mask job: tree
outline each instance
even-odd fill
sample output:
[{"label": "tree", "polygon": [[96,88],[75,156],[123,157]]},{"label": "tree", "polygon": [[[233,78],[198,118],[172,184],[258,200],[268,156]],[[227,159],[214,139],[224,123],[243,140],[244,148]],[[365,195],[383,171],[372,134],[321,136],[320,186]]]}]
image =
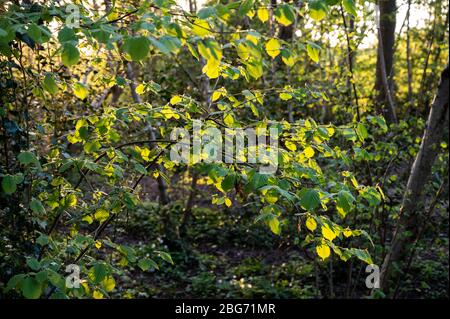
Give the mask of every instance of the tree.
[{"label": "tree", "polygon": [[432,166],[437,155],[436,149],[441,141],[443,134],[448,127],[449,119],[449,68],[448,63],[441,75],[440,83],[429,114],[425,130],[422,139],[419,151],[412,166],[411,171],[403,199],[400,214],[392,240],[390,250],[384,260],[381,271],[380,284],[381,289],[386,291],[389,287],[389,281],[392,270],[392,264],[395,262],[401,262],[408,251],[407,245],[417,236],[420,225],[427,222],[421,213],[424,207],[423,198],[423,187],[430,177]]},{"label": "tree", "polygon": [[379,0],[378,3],[379,10],[378,33],[378,47],[377,56],[376,79],[375,87],[377,92],[376,102],[382,109],[382,111],[388,123],[396,123],[397,121],[394,98],[394,72],[393,68],[394,62],[394,47],[395,39],[396,11],[397,9],[395,0]]}]

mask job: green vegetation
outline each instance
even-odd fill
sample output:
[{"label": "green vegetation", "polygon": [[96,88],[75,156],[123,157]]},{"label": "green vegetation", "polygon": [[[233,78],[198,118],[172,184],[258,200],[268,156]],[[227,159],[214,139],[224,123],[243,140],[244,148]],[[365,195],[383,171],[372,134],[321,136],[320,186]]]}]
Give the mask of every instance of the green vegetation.
[{"label": "green vegetation", "polygon": [[[386,0],[377,4],[354,0],[267,1],[209,1],[203,6],[191,0],[188,11],[172,0],[78,1],[69,4],[56,1],[0,1],[0,247],[0,298],[145,298],[152,297],[245,298],[448,298],[448,66],[448,2],[406,1],[408,10],[400,33],[395,30],[399,2]],[[260,147],[256,164],[249,159],[256,149],[248,144],[229,161],[208,148],[215,143],[205,137],[223,137],[219,144],[237,140],[242,128],[264,135],[270,128],[278,130],[269,136],[279,144]],[[430,12],[429,25],[416,27],[409,23],[413,6]],[[378,289],[366,286],[366,265],[377,265],[381,271]],[[173,147],[187,144],[190,155],[186,162],[174,161]],[[68,285],[77,273],[81,280],[79,287]],[[194,138],[180,141],[179,129]],[[363,42],[372,32],[376,40],[368,45]],[[218,155],[223,161],[212,161]]]}]

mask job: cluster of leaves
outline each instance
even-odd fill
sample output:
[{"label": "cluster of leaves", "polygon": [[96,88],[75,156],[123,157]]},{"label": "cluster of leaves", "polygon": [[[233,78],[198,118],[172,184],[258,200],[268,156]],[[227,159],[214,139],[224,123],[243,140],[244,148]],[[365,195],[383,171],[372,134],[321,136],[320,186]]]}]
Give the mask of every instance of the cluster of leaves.
[{"label": "cluster of leaves", "polygon": [[[269,11],[273,9],[266,2],[247,0],[207,6],[193,14],[181,9],[171,0],[141,1],[138,7],[114,5],[101,17],[79,4],[80,19],[76,26],[66,24],[71,15],[62,7],[54,5],[11,6],[6,14],[0,17],[0,52],[15,81],[24,83],[20,95],[25,103],[19,107],[11,101],[5,101],[2,111],[2,120],[17,112],[31,113],[38,120],[30,125],[28,117],[23,117],[21,125],[36,136],[33,144],[27,143],[1,170],[2,199],[16,198],[21,202],[19,210],[32,222],[34,228],[29,237],[34,246],[26,260],[27,270],[10,278],[6,291],[19,290],[26,298],[53,297],[104,297],[115,288],[114,275],[121,271],[104,257],[108,252],[119,266],[139,267],[143,270],[159,267],[155,257],[171,262],[170,255],[156,250],[153,258],[137,259],[132,247],[117,244],[103,237],[105,230],[118,215],[134,208],[139,201],[139,184],[145,175],[170,181],[169,173],[195,165],[217,192],[212,198],[212,204],[232,206],[234,191],[239,201],[255,204],[261,210],[256,220],[266,223],[273,233],[280,234],[287,221],[285,216],[296,214],[310,232],[302,244],[313,246],[321,259],[326,260],[332,251],[345,261],[353,256],[367,263],[373,263],[366,247],[343,247],[344,239],[364,235],[370,241],[367,232],[346,226],[346,215],[355,210],[369,210],[381,203],[384,195],[380,187],[360,183],[352,172],[354,165],[372,160],[364,148],[372,133],[387,130],[384,118],[376,116],[343,125],[319,124],[310,117],[290,123],[284,119],[268,120],[268,100],[275,98],[284,103],[292,102],[305,103],[308,99],[327,100],[327,95],[308,86],[236,89],[235,84],[262,81],[272,64],[281,61],[286,67],[293,67],[306,56],[314,63],[319,62],[321,47],[311,39],[301,39],[294,44],[269,33],[244,28],[237,22],[248,18],[260,25],[269,23]],[[177,126],[192,131],[194,118],[204,119],[203,133],[210,129],[279,127],[278,171],[271,175],[260,174],[256,165],[198,163],[198,158],[188,165],[171,162],[167,149],[171,146],[170,131]],[[145,81],[136,86],[135,79],[127,75],[127,68],[157,55],[177,63],[178,56],[188,54],[193,58],[207,81],[222,81],[222,87],[215,86],[203,99],[184,93],[170,93],[164,102],[160,98],[165,88],[152,81]],[[309,1],[307,11],[314,20],[322,20],[331,8],[341,4],[350,15],[357,16],[353,0]],[[129,85],[140,98],[124,105],[96,105],[97,98],[113,87],[125,90]],[[274,20],[281,26],[291,26],[305,13],[288,1],[274,9]],[[80,288],[68,288],[62,275],[64,264],[78,264],[86,277]],[[93,68],[107,70],[87,82],[83,78],[83,66],[90,61]],[[157,131],[159,138],[133,139],[127,132],[145,132],[145,130]],[[52,108],[49,101],[68,98],[74,104],[64,109]],[[52,144],[43,148],[41,143],[53,135]],[[24,51],[35,56],[26,63],[23,58]],[[141,102],[143,98],[154,99],[156,103]],[[70,115],[55,121],[64,111]],[[207,161],[209,154],[201,153],[201,159]],[[56,231],[61,222],[66,231]],[[39,67],[33,69],[32,61],[38,61]]]}]

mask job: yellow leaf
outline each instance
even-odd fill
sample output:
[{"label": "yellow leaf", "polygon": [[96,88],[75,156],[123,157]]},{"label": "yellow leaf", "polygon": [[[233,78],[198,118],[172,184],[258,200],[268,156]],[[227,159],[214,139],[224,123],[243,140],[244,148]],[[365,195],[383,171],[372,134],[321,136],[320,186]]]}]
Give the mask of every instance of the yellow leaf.
[{"label": "yellow leaf", "polygon": [[328,129],[327,127],[328,134],[329,136],[333,136],[335,132],[335,129],[333,127],[329,127]]},{"label": "yellow leaf", "polygon": [[88,294],[90,293],[90,289],[88,283],[86,282],[82,282],[81,284],[84,289],[85,293]]},{"label": "yellow leaf", "polygon": [[96,290],[93,292],[93,298],[96,299],[103,299],[103,295],[100,291]]},{"label": "yellow leaf", "polygon": [[281,46],[278,40],[274,38],[273,38],[266,42],[265,47],[267,54],[273,58],[271,59],[273,59],[280,54],[280,52]]},{"label": "yellow leaf", "polygon": [[285,144],[286,148],[292,151],[296,151],[297,149],[296,144],[294,144],[294,143],[290,141],[286,141]]},{"label": "yellow leaf", "polygon": [[319,257],[323,260],[324,260],[330,256],[330,251],[331,253],[329,246],[324,243],[320,244],[322,245],[316,246],[316,251]]},{"label": "yellow leaf", "polygon": [[275,16],[276,21],[284,26],[290,26],[288,25],[292,24],[292,21],[288,19],[285,15]]},{"label": "yellow leaf", "polygon": [[170,100],[170,104],[174,105],[182,101],[182,97],[178,96],[180,95],[177,95],[173,96]]},{"label": "yellow leaf", "polygon": [[148,148],[142,148],[144,149],[140,149],[140,154],[142,158],[146,161],[147,161],[151,160],[149,159],[150,151]]},{"label": "yellow leaf", "polygon": [[354,187],[357,188],[359,187],[359,185],[355,177],[353,175],[351,178],[351,181]]},{"label": "yellow leaf", "polygon": [[259,40],[259,37],[256,36],[252,34],[248,34],[246,37],[246,39],[253,43],[255,45],[257,45]]},{"label": "yellow leaf", "polygon": [[207,60],[215,60],[220,61],[223,55],[221,46],[218,42],[213,40],[209,40],[206,46],[201,42],[198,43],[198,49],[200,54]]},{"label": "yellow leaf", "polygon": [[141,84],[139,84],[136,88],[135,90],[137,94],[142,95],[145,91],[145,85]]},{"label": "yellow leaf", "polygon": [[283,92],[279,94],[279,97],[283,100],[285,101],[288,100],[292,99],[292,95],[289,93]]},{"label": "yellow leaf", "polygon": [[84,216],[82,219],[82,221],[85,221],[89,224],[91,224],[93,221],[92,217],[88,215]]},{"label": "yellow leaf", "polygon": [[200,19],[196,19],[192,24],[192,30],[194,33],[195,34],[201,37],[203,37],[207,36],[211,34],[211,30],[209,25],[207,21]]},{"label": "yellow leaf", "polygon": [[232,201],[228,198],[225,199],[225,204],[227,207],[231,207],[232,205]]},{"label": "yellow leaf", "polygon": [[288,57],[286,57],[282,56],[282,61],[288,66],[293,66],[295,63],[295,58],[291,55]]},{"label": "yellow leaf", "polygon": [[250,10],[246,15],[250,18],[253,18],[255,14],[254,10]]},{"label": "yellow leaf", "polygon": [[82,100],[86,98],[88,94],[88,90],[86,86],[83,84],[79,82],[74,84],[73,89],[74,95],[78,98]]},{"label": "yellow leaf", "polygon": [[250,54],[249,50],[246,44],[242,43],[240,43],[236,48],[238,56],[243,60],[245,61],[246,60],[249,58]]},{"label": "yellow leaf", "polygon": [[280,223],[278,219],[279,218],[274,217],[268,221],[268,224],[270,228],[273,233],[279,235],[280,233]]},{"label": "yellow leaf", "polygon": [[213,102],[219,99],[222,95],[222,93],[217,91],[214,91],[211,98],[212,102]]},{"label": "yellow leaf", "polygon": [[269,19],[269,12],[266,7],[262,7],[258,9],[257,14],[258,17],[260,21],[264,23],[265,22]]},{"label": "yellow leaf", "polygon": [[348,238],[348,237],[352,236],[352,232],[351,230],[347,228],[347,230],[346,228],[343,232],[344,236]]},{"label": "yellow leaf", "polygon": [[95,247],[98,249],[100,249],[102,245],[101,241],[97,240],[96,242],[95,240]]},{"label": "yellow leaf", "polygon": [[214,91],[211,97],[212,102],[214,102],[220,98],[220,97],[225,96],[227,92],[225,88],[224,89],[223,87],[219,89]]},{"label": "yellow leaf", "polygon": [[307,53],[310,58],[315,62],[318,63],[320,58],[319,55],[319,49],[316,45],[312,45],[308,43],[307,46]]},{"label": "yellow leaf", "polygon": [[68,206],[72,207],[76,206],[77,202],[77,198],[75,194],[71,194],[67,195],[67,196],[65,200],[68,205]]},{"label": "yellow leaf", "polygon": [[315,152],[313,148],[309,146],[305,148],[303,154],[304,152],[304,155],[308,158],[312,158],[314,156]]},{"label": "yellow leaf", "polygon": [[254,60],[256,61],[251,61],[251,62],[246,64],[246,69],[249,74],[250,75],[255,79],[256,79],[260,78],[263,74],[263,69],[261,61],[258,61]]},{"label": "yellow leaf", "polygon": [[219,77],[219,61],[218,61],[214,59],[210,59],[204,67],[203,66],[202,72],[208,76],[206,77],[213,79]]},{"label": "yellow leaf", "polygon": [[306,226],[310,231],[314,231],[317,227],[317,224],[313,217],[308,217],[306,221]]},{"label": "yellow leaf", "polygon": [[115,288],[115,281],[113,277],[111,276],[109,276],[103,280],[102,283],[104,288],[106,292],[110,292],[111,291]]},{"label": "yellow leaf", "polygon": [[322,226],[321,228],[322,234],[324,238],[330,241],[334,240],[336,237],[336,233],[327,226]]},{"label": "yellow leaf", "polygon": [[230,113],[229,113],[225,115],[223,119],[225,124],[229,126],[232,126],[234,123],[234,118],[232,114]]},{"label": "yellow leaf", "polygon": [[315,21],[319,21],[326,17],[326,12],[324,10],[320,10],[310,9],[310,15]]},{"label": "yellow leaf", "polygon": [[105,220],[109,217],[109,212],[106,210],[102,208],[100,208],[95,212],[94,217],[95,219],[101,222]]}]

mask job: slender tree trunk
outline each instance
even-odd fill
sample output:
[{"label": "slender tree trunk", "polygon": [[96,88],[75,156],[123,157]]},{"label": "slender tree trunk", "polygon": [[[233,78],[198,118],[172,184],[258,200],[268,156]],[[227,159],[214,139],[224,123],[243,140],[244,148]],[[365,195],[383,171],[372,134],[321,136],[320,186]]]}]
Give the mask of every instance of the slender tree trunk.
[{"label": "slender tree trunk", "polygon": [[[430,89],[434,84],[436,79],[432,76],[436,71],[436,67],[438,67],[439,63],[440,56],[442,51],[442,43],[446,41],[445,36],[448,29],[448,22],[449,16],[447,11],[445,22],[442,21],[442,11],[440,7],[436,6],[434,18],[433,23],[433,27],[430,33],[430,40],[427,53],[425,60],[423,72],[421,82],[420,89],[420,93],[419,105],[423,107],[420,109],[421,113],[426,110],[424,106],[428,105],[429,102],[432,97],[428,93]],[[430,64],[430,59],[432,55],[435,55],[433,59]],[[431,72],[428,72],[429,67],[431,68]],[[427,75],[430,73],[430,76]],[[433,45],[435,46],[433,49]]]},{"label": "slender tree trunk", "polygon": [[442,73],[440,83],[430,111],[420,148],[412,167],[404,195],[399,218],[394,232],[390,250],[384,260],[381,271],[380,288],[387,293],[390,286],[390,278],[393,263],[402,261],[408,249],[408,244],[412,238],[416,238],[418,232],[421,224],[427,222],[421,213],[423,207],[422,200],[422,191],[431,174],[431,169],[434,161],[438,153],[436,149],[442,138],[444,131],[448,128],[449,114],[449,69],[448,64]]},{"label": "slender tree trunk", "polygon": [[[136,81],[132,63],[127,62],[126,65],[126,72],[127,76],[130,81],[130,88],[132,97],[135,103],[142,103],[142,99],[136,92]],[[158,176],[157,180],[159,193],[159,201],[162,205],[166,205],[169,201],[166,190],[166,186],[165,182],[161,176]],[[153,127],[151,126],[149,127],[150,135],[150,140],[156,140],[156,135]],[[162,170],[162,166],[158,164],[158,170]]]},{"label": "slender tree trunk", "polygon": [[361,117],[359,103],[358,94],[355,82],[354,75],[353,67],[354,61],[354,52],[352,48],[351,40],[348,32],[353,33],[354,29],[354,19],[350,16],[350,30],[348,30],[346,19],[342,5],[341,4],[340,8],[342,19],[344,26],[345,35],[347,44],[347,59],[348,69],[347,86],[347,90],[349,97],[349,101],[351,99],[352,88],[353,90],[355,100],[356,114],[357,121],[361,121]]},{"label": "slender tree trunk", "polygon": [[192,177],[189,196],[187,201],[180,226],[180,231],[179,231],[181,239],[182,237],[183,239],[186,235],[187,230],[187,226],[191,218],[192,213],[192,209],[194,205],[195,196],[197,192],[197,187],[198,173],[193,170],[192,168],[191,173]]},{"label": "slender tree trunk", "polygon": [[410,32],[410,18],[411,0],[408,0],[407,18],[406,41],[406,56],[407,62],[408,84],[408,100],[411,108],[414,106],[413,101],[413,94],[412,85],[413,77],[412,68],[411,53]]},{"label": "slender tree trunk", "polygon": [[378,93],[376,99],[376,103],[381,108],[388,123],[396,123],[397,121],[395,111],[395,107],[393,93],[394,86],[393,83],[393,67],[394,47],[395,37],[396,15],[396,0],[378,0],[379,12],[378,39],[378,48],[376,74],[376,80],[375,87]]}]

